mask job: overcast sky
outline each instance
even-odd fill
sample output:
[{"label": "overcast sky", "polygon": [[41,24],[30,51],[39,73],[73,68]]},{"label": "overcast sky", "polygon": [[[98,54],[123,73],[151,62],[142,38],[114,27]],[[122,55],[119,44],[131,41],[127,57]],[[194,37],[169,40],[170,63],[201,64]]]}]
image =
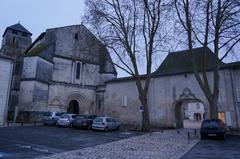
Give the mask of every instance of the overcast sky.
[{"label": "overcast sky", "polygon": [[[63,26],[79,24],[81,23],[81,18],[84,14],[85,9],[84,4],[84,0],[1,0],[0,9],[0,34],[2,35],[7,27],[15,24],[19,22],[27,29],[33,34],[32,39],[33,41],[44,31],[49,28],[53,28]],[[236,61],[236,56],[231,56],[226,58],[225,62]],[[119,76],[123,76],[127,75],[122,72],[122,71],[118,70]],[[154,68],[155,69],[158,67],[160,63],[155,65]],[[239,60],[240,55],[237,59]],[[0,42],[1,44],[1,39]]]},{"label": "overcast sky", "polygon": [[62,26],[78,24],[82,23],[81,22],[81,17],[84,13],[84,0],[1,0],[0,9],[0,34],[3,34],[6,27],[17,23],[20,21],[21,24],[33,34],[32,38],[35,39],[40,33],[45,31],[46,29],[51,28]]}]

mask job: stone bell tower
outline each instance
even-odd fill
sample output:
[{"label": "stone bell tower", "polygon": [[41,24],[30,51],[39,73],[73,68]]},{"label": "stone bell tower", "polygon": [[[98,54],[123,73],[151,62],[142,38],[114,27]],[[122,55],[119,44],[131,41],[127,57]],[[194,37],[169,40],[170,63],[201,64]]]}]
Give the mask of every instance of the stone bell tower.
[{"label": "stone bell tower", "polygon": [[19,23],[16,24],[8,27],[7,27],[2,37],[3,37],[1,50],[1,54],[17,59],[24,54],[24,53],[28,48],[31,44],[32,40],[31,38],[32,34]]},{"label": "stone bell tower", "polygon": [[18,101],[20,85],[20,79],[21,81],[23,62],[24,54],[28,48],[29,48],[32,43],[32,38],[31,40],[32,33],[31,33],[19,23],[16,24],[11,26],[7,27],[3,34],[2,45],[1,47],[0,54],[10,57],[14,59],[13,76],[12,75],[13,78],[11,86],[10,96],[9,109],[8,109],[10,114],[7,116],[12,120],[14,115],[13,115],[16,110],[16,106],[18,105]]}]

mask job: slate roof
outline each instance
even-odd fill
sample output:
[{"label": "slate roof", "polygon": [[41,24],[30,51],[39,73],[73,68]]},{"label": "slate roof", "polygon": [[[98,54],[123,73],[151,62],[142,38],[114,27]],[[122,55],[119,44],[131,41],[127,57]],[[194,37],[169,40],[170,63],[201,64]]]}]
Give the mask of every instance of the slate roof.
[{"label": "slate roof", "polygon": [[[153,76],[156,75],[172,75],[184,73],[192,73],[193,71],[193,66],[191,58],[192,58],[190,54],[189,55],[189,50],[185,50],[181,51],[169,53],[165,59],[159,67],[153,74]],[[197,66],[199,70],[203,67],[202,58],[203,60],[203,48],[194,48],[193,51],[196,61]],[[214,62],[212,62],[216,60],[216,58],[213,52],[208,48],[207,50],[206,65],[206,69],[211,71],[214,66]],[[220,63],[220,67],[225,67],[223,66],[227,65],[218,59]]]},{"label": "slate roof", "polygon": [[[152,73],[152,77],[165,76],[181,74],[187,73],[191,73],[193,72],[192,65],[191,57],[188,51],[190,50],[181,50],[183,51],[173,52],[168,54],[168,55],[156,71]],[[202,65],[203,52],[203,48],[195,48],[193,50],[198,68],[200,68],[204,65]],[[225,63],[219,60],[220,64],[220,69],[225,69],[229,68],[232,69],[237,68],[235,69],[240,69],[240,61],[236,62],[229,63]],[[213,66],[213,62],[215,59],[214,53],[208,48],[207,53],[207,70],[212,70]],[[115,79],[113,80],[107,81],[107,83],[117,82],[128,81],[134,80],[132,76],[127,76],[129,77],[124,77]],[[145,79],[145,75],[141,75],[141,79]]]},{"label": "slate roof", "polygon": [[19,23],[16,24],[12,25],[13,26],[8,26],[5,31],[3,35],[3,37],[4,37],[7,30],[9,29],[18,31],[31,35],[33,34],[30,32],[24,27]]}]

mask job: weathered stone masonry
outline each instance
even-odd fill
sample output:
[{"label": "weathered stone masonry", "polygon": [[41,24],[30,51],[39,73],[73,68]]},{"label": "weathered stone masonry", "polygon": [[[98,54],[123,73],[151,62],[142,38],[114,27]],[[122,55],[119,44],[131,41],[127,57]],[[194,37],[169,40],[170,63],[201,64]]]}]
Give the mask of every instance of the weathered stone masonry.
[{"label": "weathered stone masonry", "polygon": [[[117,78],[117,73],[109,53],[105,46],[83,25],[77,25],[48,29],[44,32],[31,44],[31,33],[18,23],[7,28],[3,36],[3,44],[1,49],[1,53],[15,58],[15,65],[14,82],[12,83],[9,119],[13,120],[14,114],[18,121],[31,121],[40,120],[42,113],[48,111],[57,111],[81,114],[90,114],[109,115],[119,120],[122,124],[133,125],[137,128],[141,127],[142,116],[139,110],[141,105],[135,83],[132,77]],[[205,118],[209,118],[209,105],[192,72],[192,65],[189,57],[188,50],[170,53],[155,72],[153,72],[148,96],[151,121],[152,127],[182,127],[184,118],[186,118],[185,110],[187,105],[199,105],[199,102],[204,108],[204,113],[201,115]],[[239,115],[240,105],[240,62],[230,63],[225,63],[221,62],[220,79],[219,116],[229,126],[235,128],[239,127],[240,119]],[[214,58],[213,54],[209,48],[208,53],[207,65],[209,80],[212,86],[212,74],[211,70]],[[196,55],[197,65],[201,67],[201,60],[202,53],[201,48],[197,48],[193,50]]]}]

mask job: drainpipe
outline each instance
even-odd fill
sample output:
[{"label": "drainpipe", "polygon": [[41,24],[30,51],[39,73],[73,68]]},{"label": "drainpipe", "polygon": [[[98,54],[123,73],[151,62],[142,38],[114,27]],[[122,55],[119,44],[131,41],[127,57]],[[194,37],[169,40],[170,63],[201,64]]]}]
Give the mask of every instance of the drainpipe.
[{"label": "drainpipe", "polygon": [[230,70],[230,74],[231,84],[233,96],[234,106],[235,111],[235,115],[236,121],[237,129],[239,129],[239,117],[238,119],[239,115],[239,112],[238,107],[236,103],[237,103],[236,99],[236,95],[234,87],[234,83],[235,85],[233,78],[233,74],[232,70]]}]

